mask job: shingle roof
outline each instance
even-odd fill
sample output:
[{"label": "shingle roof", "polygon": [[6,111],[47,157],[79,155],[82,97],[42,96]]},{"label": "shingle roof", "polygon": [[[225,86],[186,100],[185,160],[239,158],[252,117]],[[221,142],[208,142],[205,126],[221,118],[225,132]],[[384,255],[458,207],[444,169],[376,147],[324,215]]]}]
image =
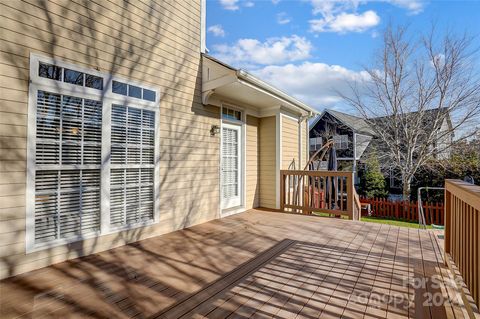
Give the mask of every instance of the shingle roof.
[{"label": "shingle roof", "polygon": [[[333,110],[327,109],[324,113],[315,120],[311,127],[314,127],[320,118],[326,113],[328,113],[333,116],[356,132],[362,134],[370,135],[371,136],[376,136],[375,132],[372,128],[363,118],[349,114]],[[425,111],[426,115],[426,121],[425,125],[428,125],[428,120],[430,117],[433,118],[436,116],[435,112],[445,111],[445,107],[440,109],[433,109]],[[377,117],[369,120],[373,121],[371,122],[380,121],[386,117]],[[451,126],[450,117],[448,113],[447,120]],[[413,115],[417,112],[409,113],[409,117]]]},{"label": "shingle roof", "polygon": [[330,114],[339,120],[343,123],[351,128],[358,133],[361,133],[373,136],[375,135],[375,133],[368,123],[362,118],[341,112],[332,110],[326,110],[326,112]]}]

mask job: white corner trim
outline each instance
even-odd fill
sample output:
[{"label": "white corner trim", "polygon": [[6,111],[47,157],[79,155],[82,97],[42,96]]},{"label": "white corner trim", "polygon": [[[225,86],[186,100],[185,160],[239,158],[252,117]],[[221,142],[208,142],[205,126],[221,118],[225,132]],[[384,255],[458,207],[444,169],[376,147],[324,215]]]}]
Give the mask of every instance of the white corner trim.
[{"label": "white corner trim", "polygon": [[302,142],[302,122],[304,121],[298,121],[298,148],[299,156],[298,154],[299,164],[299,170],[303,169],[303,154],[302,149],[303,151]]},{"label": "white corner trim", "polygon": [[246,205],[247,197],[246,195],[247,191],[246,186],[247,188],[247,174],[246,170],[247,166],[246,164],[247,160],[246,154],[247,140],[247,115],[245,111],[244,110],[241,114],[242,122],[242,130],[241,128],[242,136],[242,141],[241,145],[242,159],[241,161],[242,165],[242,174],[243,174],[241,191],[242,197],[242,206],[245,211]]},{"label": "white corner trim", "polygon": [[281,128],[282,124],[282,117],[280,113],[281,112],[277,112],[276,117],[276,158],[275,179],[275,183],[276,205],[275,209],[280,209],[280,171],[282,167],[282,132]]},{"label": "white corner trim", "polygon": [[306,157],[304,165],[306,165],[310,159],[310,130],[309,126],[308,119],[305,119],[305,135],[306,139],[304,143]]},{"label": "white corner trim", "polygon": [[201,0],[201,6],[200,11],[201,9],[200,16],[201,14],[200,34],[200,52],[202,53],[206,53],[206,0]]}]

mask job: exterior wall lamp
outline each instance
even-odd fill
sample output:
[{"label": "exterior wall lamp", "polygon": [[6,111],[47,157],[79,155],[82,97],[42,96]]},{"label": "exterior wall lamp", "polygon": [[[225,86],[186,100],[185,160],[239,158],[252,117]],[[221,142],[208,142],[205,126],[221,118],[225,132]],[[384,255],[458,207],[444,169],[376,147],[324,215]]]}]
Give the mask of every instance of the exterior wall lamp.
[{"label": "exterior wall lamp", "polygon": [[212,125],[210,130],[210,134],[211,136],[215,136],[219,134],[220,132],[220,127],[217,125]]}]

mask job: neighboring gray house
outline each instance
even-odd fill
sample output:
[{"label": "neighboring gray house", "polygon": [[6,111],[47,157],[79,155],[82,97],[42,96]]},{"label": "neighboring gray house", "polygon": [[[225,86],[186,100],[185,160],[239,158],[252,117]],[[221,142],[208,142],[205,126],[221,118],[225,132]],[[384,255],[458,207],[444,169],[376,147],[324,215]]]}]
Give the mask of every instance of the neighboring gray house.
[{"label": "neighboring gray house", "polygon": [[350,166],[352,171],[356,172],[358,163],[361,159],[371,141],[375,136],[374,132],[364,119],[344,113],[327,109],[321,114],[311,123],[309,135],[310,154],[312,154],[324,144],[328,138],[332,136],[335,141],[335,147],[337,151],[337,158],[340,167]]},{"label": "neighboring gray house", "polygon": [[[310,124],[309,138],[310,156],[325,143],[327,139],[333,137],[337,154],[337,158],[340,169],[344,168],[349,169],[357,173],[359,165],[366,157],[373,145],[377,148],[381,148],[381,144],[379,140],[375,138],[375,131],[363,118],[337,111],[326,109]],[[449,156],[449,151],[445,150],[445,146],[450,145],[454,135],[446,135],[432,146],[438,148],[439,152],[434,155],[438,158],[445,158]],[[389,170],[386,174],[389,178],[389,183],[391,188],[397,188],[401,186],[393,171]],[[440,131],[451,130],[452,124],[449,115],[442,124]],[[383,167],[388,167],[388,163],[381,163]],[[380,120],[383,118],[376,118],[373,120]],[[360,182],[357,177],[356,182]],[[426,127],[429,124],[425,123]]]}]

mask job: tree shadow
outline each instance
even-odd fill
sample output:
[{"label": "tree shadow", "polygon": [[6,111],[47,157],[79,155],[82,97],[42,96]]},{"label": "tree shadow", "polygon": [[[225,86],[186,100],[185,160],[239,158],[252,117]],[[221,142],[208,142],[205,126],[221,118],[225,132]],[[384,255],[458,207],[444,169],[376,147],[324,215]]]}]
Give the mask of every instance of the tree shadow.
[{"label": "tree shadow", "polygon": [[[53,264],[53,266],[1,281],[2,300],[4,294],[11,294],[10,301],[2,301],[1,314],[43,312],[49,304],[84,314],[94,312],[96,317],[109,316],[111,310],[94,309],[82,303],[82,298],[71,298],[65,294],[66,282],[75,287],[81,282],[92,288],[88,293],[97,295],[99,299],[124,301],[129,290],[144,286],[173,295],[180,292],[172,285],[164,286],[153,277],[143,273],[144,261],[154,262],[164,247],[145,248],[141,242],[128,246],[128,257],[142,264],[118,265],[118,260],[125,252],[113,248],[217,218],[219,202],[219,136],[210,136],[211,125],[220,123],[219,108],[201,105],[200,2],[186,3],[179,1],[147,2],[135,1],[107,2],[78,0],[66,2],[40,1],[5,1],[1,3],[2,19],[2,46],[0,53],[3,80],[0,101],[0,115],[16,119],[10,123],[1,122],[0,138],[2,185],[12,185],[7,192],[0,193],[0,225],[8,231],[1,234],[0,277],[10,277]],[[158,161],[159,174],[155,176],[160,186],[157,196],[159,219],[158,223],[29,253],[25,250],[26,200],[25,184],[27,173],[27,137],[30,52],[51,58],[158,88],[160,104],[158,110],[160,124],[157,131],[160,141]],[[181,264],[188,263],[180,259],[170,261],[177,273],[182,273]],[[21,304],[14,301],[17,293],[26,295],[29,301]],[[81,265],[76,261],[58,262],[83,256]],[[109,291],[126,291],[126,295],[116,296]],[[96,253],[109,249],[108,258]],[[105,289],[112,282],[123,287]],[[120,281],[125,278],[134,279],[127,284]],[[202,271],[221,271],[213,267]],[[189,238],[177,238],[178,243]],[[101,161],[109,161],[110,154]],[[66,281],[58,284],[58,278]],[[30,275],[37,279],[31,282]],[[196,279],[202,284],[201,276]]]}]

